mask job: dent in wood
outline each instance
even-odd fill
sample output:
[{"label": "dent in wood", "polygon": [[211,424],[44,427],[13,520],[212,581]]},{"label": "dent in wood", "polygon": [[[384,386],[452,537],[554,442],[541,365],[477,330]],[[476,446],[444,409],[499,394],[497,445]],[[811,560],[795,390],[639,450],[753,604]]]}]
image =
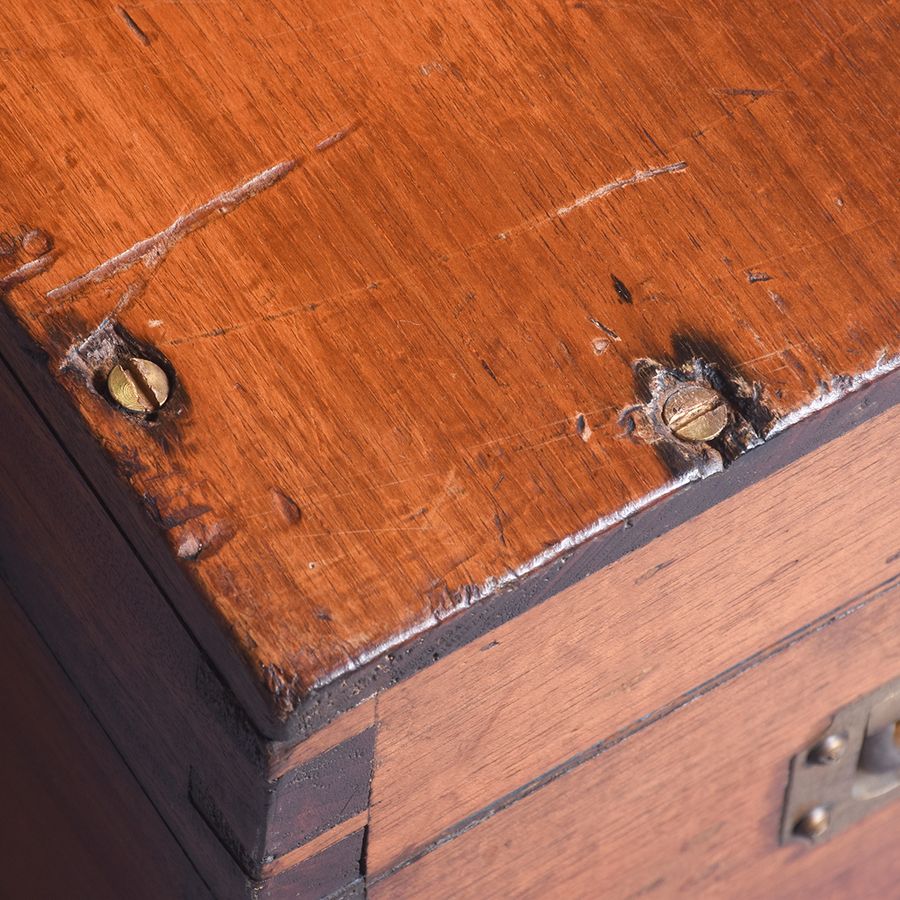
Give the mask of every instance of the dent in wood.
[{"label": "dent in wood", "polygon": [[54,242],[51,236],[43,230],[23,225],[15,235],[7,232],[0,233],[0,295],[5,293],[35,277],[48,271],[59,257],[59,251],[54,248]]},{"label": "dent in wood", "polygon": [[150,46],[151,42],[150,38],[127,11],[121,6],[117,6],[116,10],[122,20],[133,36],[144,46]]},{"label": "dent in wood", "polygon": [[181,537],[177,539],[176,553],[179,558],[186,561],[193,562],[210,557],[219,551],[235,534],[234,526],[226,521],[214,521],[206,525],[186,529]]},{"label": "dent in wood", "polygon": [[[138,340],[125,329],[116,323],[112,316],[107,316],[87,337],[72,346],[64,357],[59,367],[61,372],[76,376],[91,392],[110,403],[110,409],[136,423],[152,429],[172,423],[185,416],[189,409],[189,400],[185,389],[169,359],[152,345]],[[115,406],[109,395],[107,384],[108,376],[113,367],[132,357],[145,358],[158,365],[165,372],[169,382],[169,396],[165,405],[150,413],[137,415]],[[164,429],[170,437],[174,433],[171,425]]]},{"label": "dent in wood", "polygon": [[272,497],[273,507],[286,525],[292,525],[300,522],[302,516],[302,512],[299,506],[292,498],[282,491],[272,488]]}]

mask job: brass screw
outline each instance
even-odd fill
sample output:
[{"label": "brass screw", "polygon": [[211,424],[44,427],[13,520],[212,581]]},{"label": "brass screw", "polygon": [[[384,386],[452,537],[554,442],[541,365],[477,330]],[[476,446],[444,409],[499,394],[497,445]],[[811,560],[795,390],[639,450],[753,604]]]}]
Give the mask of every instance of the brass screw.
[{"label": "brass screw", "polygon": [[828,809],[823,806],[816,806],[799,819],[794,828],[794,832],[800,836],[810,839],[814,839],[820,837],[828,830],[830,823],[830,815]]},{"label": "brass screw", "polygon": [[808,758],[813,762],[819,764],[828,764],[838,761],[843,755],[847,746],[847,740],[843,735],[837,734],[829,734],[813,747]]},{"label": "brass screw", "polygon": [[674,434],[683,440],[696,442],[709,441],[717,437],[729,422],[730,414],[727,404],[719,394],[710,388],[695,384],[684,384],[675,390],[664,403],[662,416],[665,422]]},{"label": "brass screw", "polygon": [[46,253],[51,249],[52,243],[50,237],[44,232],[39,229],[32,229],[22,236],[21,241],[21,245],[24,251],[31,257],[37,257]]},{"label": "brass screw", "polygon": [[170,390],[168,378],[164,370],[156,364],[144,358],[130,358],[117,365],[111,370],[107,379],[108,390],[113,399],[124,408],[134,412],[147,413],[157,410],[166,402]]}]

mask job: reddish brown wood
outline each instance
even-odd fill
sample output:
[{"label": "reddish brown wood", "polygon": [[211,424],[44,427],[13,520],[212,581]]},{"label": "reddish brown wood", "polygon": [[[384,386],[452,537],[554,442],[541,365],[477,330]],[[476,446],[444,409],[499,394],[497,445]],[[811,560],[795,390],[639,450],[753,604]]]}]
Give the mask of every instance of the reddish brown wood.
[{"label": "reddish brown wood", "polygon": [[[513,803],[528,824],[529,794],[603,742],[655,720],[657,735],[686,697],[702,696],[740,667],[875,595],[896,576],[896,413],[885,413],[900,392],[900,319],[896,288],[896,13],[890,0],[633,3],[369,4],[338,10],[324,0],[122,4],[69,0],[39,7],[14,0],[0,8],[0,557],[10,589],[214,894],[223,898],[359,891],[437,840],[466,848],[474,821]],[[720,438],[693,446],[678,440],[660,419],[660,384],[699,379],[722,392],[730,422]],[[157,414],[141,418],[114,406],[105,385],[110,368],[138,354],[167,371],[171,397]],[[430,884],[447,849],[382,884]],[[804,454],[859,422],[856,433],[799,461]],[[818,405],[830,411],[792,428]]]},{"label": "reddish brown wood", "polygon": [[[380,874],[492,805],[641,718],[663,716],[670,705],[788,635],[898,583],[900,406],[890,411],[701,514],[500,627],[378,697],[377,767],[373,784],[368,872]],[[886,680],[891,669],[878,670]]]},{"label": "reddish brown wood", "polygon": [[368,889],[373,900],[410,898],[565,897],[706,896],[776,898],[804,896],[876,898],[894,895],[900,872],[900,858],[892,851],[900,819],[900,805],[894,803],[828,843],[811,849],[797,844],[779,848],[780,819],[790,757],[822,733],[835,709],[880,685],[900,669],[897,590],[883,594],[794,644],[778,645],[761,663],[734,673],[725,685],[612,748],[604,748],[590,761]]},{"label": "reddish brown wood", "polygon": [[192,900],[213,896],[101,727],[0,581],[0,683],[13,688],[0,692],[0,783],[5,819],[0,857],[0,895],[7,897],[50,897],[89,896],[98,900],[181,898]]},{"label": "reddish brown wood", "polygon": [[[162,4],[130,8],[69,0],[46,9],[8,2],[0,15],[4,59],[0,135],[5,176],[1,228],[19,241],[4,263],[6,302],[49,356],[49,365],[134,490],[281,716],[313,688],[459,608],[552,544],[670,482],[670,470],[653,448],[623,440],[618,413],[637,399],[630,365],[642,356],[673,363],[695,354],[754,384],[776,419],[805,406],[842,377],[889,365],[900,347],[893,264],[895,101],[890,2],[680,3],[658,6],[587,3],[511,6],[368,5],[336,11],[331,4]],[[153,428],[117,412],[94,387],[116,355],[112,324],[167,359],[180,388]],[[42,238],[23,238],[34,227],[48,234],[54,248],[33,260]]]},{"label": "reddish brown wood", "polygon": [[[29,403],[5,366],[0,362],[0,404],[3,439],[0,444],[0,565],[11,605],[14,599],[38,627],[47,646],[29,650],[39,668],[42,654],[56,656],[85,699],[80,715],[94,715],[186,853],[218,899],[251,898],[277,875],[282,888],[296,884],[291,870],[301,863],[316,867],[313,848],[298,856],[297,847],[321,836],[318,849],[342,860],[341,871],[354,864],[353,880],[359,877],[360,854],[345,843],[342,857],[325,835],[367,806],[373,740],[355,712],[347,718],[360,727],[343,737],[339,725],[322,731],[318,751],[312,742],[305,757],[286,749],[279,757],[275,746],[254,728],[203,652],[184,628],[154,581]],[[31,741],[31,730],[20,704],[34,706],[33,717],[60,751],[66,747],[64,722],[51,729],[56,704],[67,705],[66,695],[57,700],[49,687],[36,686],[15,700],[16,721],[10,723],[10,740]],[[58,785],[68,766],[55,755],[37,753],[24,775],[54,785],[69,810],[78,796],[78,784],[68,793]],[[0,777],[24,788],[29,783],[16,773],[22,759],[0,759]],[[15,855],[0,845],[0,869],[16,869]],[[106,814],[116,814],[116,796],[99,802]],[[74,751],[73,767],[91,748],[83,746]],[[15,693],[18,677],[5,679],[6,692]],[[101,897],[108,887],[101,877],[95,887]],[[51,801],[54,795],[40,795],[35,802]],[[77,817],[67,827],[77,833]]]}]

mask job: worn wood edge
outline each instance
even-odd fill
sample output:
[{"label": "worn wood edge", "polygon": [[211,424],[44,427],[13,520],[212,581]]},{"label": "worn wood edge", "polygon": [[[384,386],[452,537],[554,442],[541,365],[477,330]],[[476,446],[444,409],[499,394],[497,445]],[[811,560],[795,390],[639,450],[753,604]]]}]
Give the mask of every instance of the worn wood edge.
[{"label": "worn wood edge", "polygon": [[686,480],[597,523],[598,530],[564,539],[549,558],[544,554],[499,589],[431,626],[427,631],[408,638],[402,645],[387,649],[357,669],[319,687],[298,708],[291,723],[299,740],[330,724],[349,708],[405,679],[588,576],[826,444],[900,403],[900,357],[884,361],[882,366],[855,378],[837,378],[830,389],[807,407],[782,420],[764,442],[736,459],[726,470]]},{"label": "worn wood edge", "polygon": [[900,356],[881,358],[875,368],[854,376],[836,375],[815,401],[779,419],[763,442],[741,456],[725,470],[696,470],[564,539],[515,570],[488,583],[463,589],[457,606],[438,620],[428,619],[414,632],[395,636],[388,644],[374,649],[350,671],[335,671],[301,698],[285,685],[285,694],[268,694],[224,626],[181,568],[131,490],[115,472],[112,459],[102,450],[46,365],[46,357],[6,307],[0,325],[0,351],[27,398],[71,460],[191,636],[264,737],[298,745],[361,703],[601,568],[900,402]]},{"label": "worn wood edge", "polygon": [[299,744],[289,744],[272,748],[269,763],[269,779],[273,781],[368,728],[376,724],[374,699],[370,698],[359,705],[352,708]]},{"label": "worn wood edge", "polygon": [[265,859],[279,858],[369,807],[376,749],[377,726],[373,725],[284,775],[269,791],[273,801],[270,806],[263,851]]},{"label": "worn wood edge", "polygon": [[255,881],[265,880],[273,872],[283,872],[312,855],[311,846],[329,847],[337,838],[327,839],[337,829],[347,833],[346,823],[364,814],[367,825],[375,758],[377,729],[374,723],[300,765],[290,768],[277,782],[267,784],[265,813],[253,822],[250,836],[240,820],[234,820],[234,810],[225,810],[221,804],[222,787],[206,783],[202,773],[192,766],[189,773],[188,797],[191,805],[212,833],[244,873]]},{"label": "worn wood edge", "polygon": [[900,575],[896,575],[867,591],[849,599],[839,606],[763,648],[741,661],[588,747],[573,756],[460,820],[411,853],[382,871],[369,874],[367,880],[369,886],[379,883],[420,860],[435,850],[471,830],[493,816],[505,810],[590,761],[630,739],[692,703],[700,700],[734,681],[745,673],[786,652],[822,631],[864,610],[895,593],[900,586]]},{"label": "worn wood edge", "polygon": [[113,459],[103,450],[72,403],[63,386],[52,377],[46,354],[27,333],[6,304],[0,302],[0,361],[4,362],[37,417],[49,431],[116,528],[214,673],[233,695],[234,703],[244,711],[253,727],[263,739],[285,738],[285,727],[271,696],[267,695],[262,680],[251,671],[231,636],[171,553],[160,530],[155,527],[134,492],[116,472]]}]

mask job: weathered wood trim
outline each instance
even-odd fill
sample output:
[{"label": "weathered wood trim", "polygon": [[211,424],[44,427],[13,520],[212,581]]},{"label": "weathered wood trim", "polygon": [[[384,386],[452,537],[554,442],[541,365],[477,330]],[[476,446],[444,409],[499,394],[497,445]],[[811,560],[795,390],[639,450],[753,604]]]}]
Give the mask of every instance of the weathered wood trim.
[{"label": "weathered wood trim", "polygon": [[273,746],[270,754],[269,777],[274,780],[301,765],[375,724],[375,700],[371,698],[344,713],[331,723],[299,743],[289,743]]},{"label": "weathered wood trim", "polygon": [[264,858],[277,858],[367,809],[374,761],[377,726],[372,726],[284,775],[274,786],[264,849]]}]

